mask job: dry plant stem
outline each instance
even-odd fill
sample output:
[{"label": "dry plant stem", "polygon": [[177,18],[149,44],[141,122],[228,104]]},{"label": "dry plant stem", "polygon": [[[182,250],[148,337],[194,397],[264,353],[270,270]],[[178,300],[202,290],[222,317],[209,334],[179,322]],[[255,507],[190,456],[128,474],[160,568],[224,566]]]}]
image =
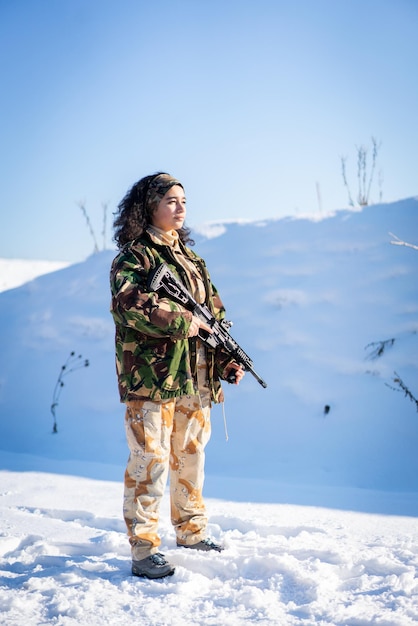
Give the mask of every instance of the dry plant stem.
[{"label": "dry plant stem", "polygon": [[87,359],[82,362],[82,355],[75,356],[75,352],[72,351],[64,364],[61,368],[54,390],[52,403],[50,409],[54,419],[53,428],[53,433],[57,433],[58,431],[57,427],[56,410],[58,406],[62,389],[65,385],[63,379],[72,372],[83,367],[89,367],[89,362]]},{"label": "dry plant stem", "polygon": [[79,201],[78,205],[80,208],[86,220],[87,225],[90,233],[93,239],[94,245],[94,253],[97,253],[99,249],[98,246],[96,236],[93,228],[88,214],[84,203]]},{"label": "dry plant stem", "polygon": [[394,245],[398,245],[402,246],[409,247],[415,250],[418,250],[418,246],[413,244],[408,243],[401,240],[397,236],[390,232],[388,234],[396,240],[391,241],[390,243]]}]

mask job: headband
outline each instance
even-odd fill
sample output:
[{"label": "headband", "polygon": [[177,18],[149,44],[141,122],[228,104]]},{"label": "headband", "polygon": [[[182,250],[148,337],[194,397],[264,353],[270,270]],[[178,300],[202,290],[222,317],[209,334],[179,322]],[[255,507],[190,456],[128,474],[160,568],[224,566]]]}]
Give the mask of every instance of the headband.
[{"label": "headband", "polygon": [[176,185],[183,186],[177,179],[168,174],[159,174],[150,180],[144,196],[144,205],[148,213],[151,214],[157,207],[160,201],[169,190],[172,187]]}]

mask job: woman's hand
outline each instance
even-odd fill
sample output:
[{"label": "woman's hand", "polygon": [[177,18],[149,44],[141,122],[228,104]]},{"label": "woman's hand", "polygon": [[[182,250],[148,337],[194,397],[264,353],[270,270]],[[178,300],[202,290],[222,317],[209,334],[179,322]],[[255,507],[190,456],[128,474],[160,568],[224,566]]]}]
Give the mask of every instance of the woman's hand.
[{"label": "woman's hand", "polygon": [[213,331],[210,326],[209,326],[199,318],[198,317],[193,315],[192,319],[187,336],[188,338],[197,336],[199,332],[200,329],[204,330],[210,334],[213,334]]},{"label": "woman's hand", "polygon": [[232,375],[235,379],[232,383],[238,385],[240,381],[241,381],[245,374],[245,372],[242,366],[235,363],[231,363],[225,368],[224,375],[225,379],[227,379]]}]

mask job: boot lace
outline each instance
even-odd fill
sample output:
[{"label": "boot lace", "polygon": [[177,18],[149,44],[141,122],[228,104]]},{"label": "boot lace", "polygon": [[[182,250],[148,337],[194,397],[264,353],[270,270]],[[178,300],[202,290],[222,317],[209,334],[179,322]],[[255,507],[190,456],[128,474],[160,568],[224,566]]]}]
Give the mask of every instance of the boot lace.
[{"label": "boot lace", "polygon": [[162,566],[166,564],[167,562],[165,559],[163,554],[159,553],[156,553],[150,556],[150,560],[156,565],[158,566]]}]

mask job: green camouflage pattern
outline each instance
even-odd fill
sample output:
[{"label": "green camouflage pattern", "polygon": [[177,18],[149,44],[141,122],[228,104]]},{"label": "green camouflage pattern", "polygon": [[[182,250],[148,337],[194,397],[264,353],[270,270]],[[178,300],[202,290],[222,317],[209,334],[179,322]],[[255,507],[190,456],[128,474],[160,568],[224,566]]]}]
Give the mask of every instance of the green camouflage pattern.
[{"label": "green camouflage pattern", "polygon": [[[148,274],[164,261],[188,289],[189,286],[186,270],[178,262],[169,245],[157,245],[147,233],[125,246],[113,261],[110,274],[111,299],[111,311],[115,324],[115,338],[116,368],[121,402],[145,398],[159,401],[183,395],[194,395],[198,394],[197,381],[196,354],[197,338],[186,339],[193,314],[173,301],[154,292],[149,292],[147,286]],[[206,348],[207,379],[212,401],[217,402],[222,401],[223,397],[220,381],[225,368],[232,360],[226,352]],[[180,243],[183,254],[191,260],[202,277],[206,287],[207,299],[206,303],[216,317],[220,319],[224,316],[224,308],[216,289],[212,284],[203,260],[187,247]]]}]

